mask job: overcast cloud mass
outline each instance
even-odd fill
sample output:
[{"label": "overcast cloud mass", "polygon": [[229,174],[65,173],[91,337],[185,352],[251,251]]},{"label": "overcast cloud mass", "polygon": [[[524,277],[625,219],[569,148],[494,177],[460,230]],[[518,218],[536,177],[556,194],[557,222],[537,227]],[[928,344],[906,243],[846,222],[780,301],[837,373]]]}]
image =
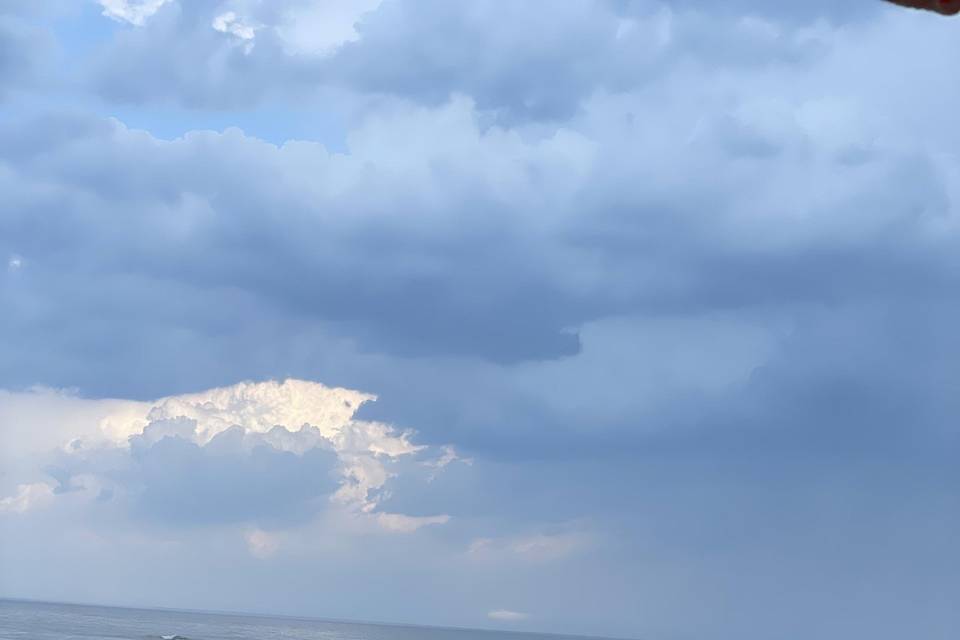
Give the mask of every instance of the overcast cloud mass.
[{"label": "overcast cloud mass", "polygon": [[672,639],[955,639],[960,633],[960,333],[960,130],[955,125],[960,22],[872,1],[487,0],[0,0],[0,596]]}]

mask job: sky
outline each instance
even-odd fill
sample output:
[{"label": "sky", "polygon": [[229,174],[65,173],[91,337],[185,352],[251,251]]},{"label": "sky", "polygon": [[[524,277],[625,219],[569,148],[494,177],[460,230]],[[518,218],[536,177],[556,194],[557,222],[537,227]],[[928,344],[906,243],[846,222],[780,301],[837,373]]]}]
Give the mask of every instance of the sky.
[{"label": "sky", "polygon": [[673,0],[0,0],[0,596],[677,640],[954,639],[960,634],[960,392],[960,130],[956,126],[960,21],[871,1]]}]

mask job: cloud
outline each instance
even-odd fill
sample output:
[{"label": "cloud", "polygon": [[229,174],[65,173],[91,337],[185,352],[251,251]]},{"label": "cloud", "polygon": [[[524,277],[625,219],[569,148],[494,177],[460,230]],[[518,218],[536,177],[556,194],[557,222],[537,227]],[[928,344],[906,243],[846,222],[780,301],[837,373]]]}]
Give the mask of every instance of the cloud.
[{"label": "cloud", "polygon": [[363,19],[364,15],[377,9],[383,0],[355,0],[350,2],[306,2],[292,3],[281,13],[275,28],[283,43],[284,49],[292,54],[299,55],[305,54],[328,55],[345,43],[357,40],[360,36],[356,29],[357,23]]},{"label": "cloud", "polygon": [[478,560],[488,561],[493,560],[548,562],[560,560],[586,548],[591,544],[591,537],[586,532],[573,531],[557,533],[544,533],[496,538],[479,538],[471,542],[468,549],[469,555]]},{"label": "cloud", "polygon": [[32,509],[41,508],[49,504],[54,495],[52,485],[41,483],[18,484],[15,495],[0,498],[0,513],[23,513]]},{"label": "cloud", "polygon": [[[954,171],[943,132],[928,129],[924,99],[906,107],[885,93],[882,81],[867,73],[854,88],[843,82],[864,54],[838,39],[827,55],[797,63],[781,76],[730,62],[721,81],[707,82],[704,68],[664,69],[648,90],[598,94],[560,128],[491,126],[476,103],[462,97],[433,108],[384,102],[352,124],[347,153],[332,153],[317,143],[269,144],[238,131],[198,132],[169,142],[111,121],[87,117],[30,119],[3,131],[6,194],[2,251],[30,256],[30,268],[3,282],[9,307],[0,323],[20,339],[2,346],[0,381],[15,388],[41,380],[94,393],[152,397],[254,378],[285,375],[348,380],[353,388],[376,389],[383,401],[363,411],[419,427],[424,441],[502,456],[563,456],[626,447],[643,448],[646,435],[678,428],[721,430],[735,424],[780,423],[784,414],[758,397],[789,398],[799,408],[825,374],[841,373],[824,354],[882,353],[871,373],[871,392],[855,391],[859,370],[849,371],[847,403],[875,419],[866,397],[901,398],[905,406],[947,406],[936,387],[903,386],[890,342],[905,334],[946,345],[955,307],[939,302],[954,284]],[[909,28],[871,23],[857,42],[907,76],[909,63],[883,57],[887,41]],[[913,95],[931,95],[936,82],[920,72],[909,74]],[[852,332],[848,327],[876,316],[891,320],[876,332]],[[36,219],[57,220],[63,233],[33,234]],[[948,375],[939,364],[913,358],[927,377]],[[945,323],[916,316],[914,308],[934,304]],[[146,365],[131,376],[126,358],[133,347]],[[53,344],[37,319],[40,313],[61,337]],[[173,351],[190,354],[188,367],[168,357]],[[929,34],[944,47],[947,35]]]},{"label": "cloud", "polygon": [[[0,377],[9,387],[41,380],[103,394],[115,388],[142,398],[223,384],[238,378],[290,374],[329,378],[348,368],[360,388],[393,389],[386,402],[403,405],[402,421],[439,434],[456,422],[495,437],[488,424],[576,423],[603,430],[614,422],[662,426],[676,417],[645,412],[647,402],[690,408],[701,394],[722,394],[764,365],[802,316],[824,305],[855,311],[878,297],[938,297],[952,285],[951,165],[944,155],[928,155],[887,126],[897,108],[868,86],[854,95],[834,84],[834,99],[813,101],[793,95],[781,79],[734,73],[724,88],[701,84],[705,106],[692,108],[681,92],[661,86],[654,101],[634,92],[594,98],[583,117],[540,137],[531,129],[485,128],[474,103],[460,99],[437,108],[385,107],[353,127],[348,154],[331,154],[320,145],[295,142],[278,148],[236,131],[197,133],[169,142],[98,119],[29,122],[3,133],[9,197],[19,205],[5,211],[5,241],[31,257],[30,274],[10,289],[5,328],[22,338],[4,348]],[[73,232],[40,237],[31,233],[34,208],[52,214]],[[47,307],[63,344],[53,345],[37,330],[32,313]],[[147,367],[134,376],[126,374],[126,352],[136,344]],[[194,354],[187,370],[167,357],[171,349]],[[410,372],[431,378],[431,384],[404,390]],[[473,384],[504,402],[471,401]],[[89,268],[65,272],[52,257]],[[133,202],[141,213],[134,220],[123,217]],[[834,64],[848,64],[852,52],[840,52]],[[33,148],[21,142],[28,132],[39,141]],[[178,313],[162,301],[179,300]],[[104,340],[103,321],[115,329]]]},{"label": "cloud", "polygon": [[[132,29],[66,3],[0,3],[0,74],[9,116],[0,128],[0,257],[22,256],[21,268],[0,273],[0,391],[3,591],[53,599],[119,601],[142,593],[142,604],[315,613],[319,602],[332,617],[490,624],[476,603],[514,604],[553,630],[630,635],[753,637],[790,619],[805,637],[932,637],[956,626],[956,612],[941,594],[958,592],[953,558],[957,477],[957,261],[960,134],[944,124],[944,107],[960,99],[951,78],[956,23],[885,9],[880,1],[775,3],[752,0],[671,2],[469,3],[170,2]],[[51,65],[31,47],[33,28],[56,35],[70,64]],[[334,380],[343,390],[297,382],[236,384],[237,380]],[[275,123],[305,113],[294,137]]]},{"label": "cloud", "polygon": [[245,452],[243,433],[238,427],[217,435],[206,445],[198,445],[178,437],[166,436],[153,445],[132,450],[130,463],[118,469],[99,470],[95,467],[86,471],[105,476],[111,483],[115,494],[128,493],[134,513],[150,521],[183,525],[218,523],[266,522],[283,524],[304,522],[326,507],[326,502],[338,486],[336,456],[321,448],[309,450],[299,455],[264,445],[255,445]]},{"label": "cloud", "polygon": [[381,527],[389,531],[404,533],[411,533],[425,526],[443,524],[447,524],[450,520],[450,516],[446,515],[432,516],[425,516],[415,517],[402,514],[380,513],[377,516],[377,520]]},{"label": "cloud", "polygon": [[[771,7],[769,3],[749,2],[733,10],[710,3],[569,1],[560,7],[544,2],[529,2],[504,8],[496,2],[478,0],[467,10],[444,2],[285,0],[269,3],[206,2],[174,4],[181,17],[118,37],[95,74],[101,94],[122,102],[176,102],[191,106],[247,106],[279,96],[311,95],[319,89],[345,90],[370,96],[393,96],[430,105],[442,104],[453,95],[469,95],[481,110],[503,122],[564,119],[577,113],[593,93],[643,88],[690,59],[707,66],[725,63],[755,69],[759,60],[789,66],[814,59],[828,49],[834,27],[883,13],[874,3],[846,3],[842,9],[819,1],[799,10]],[[197,23],[233,25],[252,37],[251,24],[259,27],[257,51],[240,60],[228,43],[197,30]],[[151,68],[154,81],[145,83],[137,71]],[[189,59],[195,64],[187,70],[182,63]],[[529,37],[535,28],[540,37]]]},{"label": "cloud", "polygon": [[433,460],[424,461],[423,465],[434,470],[428,477],[428,481],[432,482],[438,475],[438,473],[451,464],[458,461],[468,465],[472,465],[474,461],[470,458],[464,458],[459,455],[454,447],[446,445],[441,448],[442,453],[439,457]]},{"label": "cloud", "polygon": [[[278,425],[295,430],[305,425],[316,427],[326,438],[337,438],[346,448],[348,435],[355,429],[382,437],[385,442],[363,441],[354,446],[361,447],[366,445],[388,447],[389,429],[382,425],[352,424],[351,420],[358,409],[365,403],[377,399],[373,395],[342,388],[329,388],[319,383],[290,379],[280,381],[271,381],[256,383],[241,383],[227,387],[161,399],[148,411],[145,419],[152,421],[179,419],[183,418],[196,421],[196,434],[199,441],[205,443],[218,434],[237,425],[247,432],[266,434]],[[103,425],[117,441],[123,440],[142,430],[142,424],[135,421],[126,424],[108,419]],[[409,451],[409,445],[402,445],[401,451]]]},{"label": "cloud", "polygon": [[229,11],[215,17],[212,22],[213,29],[222,33],[228,33],[233,35],[241,40],[252,41],[255,37],[256,28],[245,23],[239,18],[235,12]]},{"label": "cloud", "polygon": [[8,9],[0,6],[0,106],[12,99],[17,91],[32,90],[39,87],[43,73],[48,70],[50,58],[55,48],[52,36],[49,30],[37,26],[35,21],[30,19],[31,8],[19,2],[18,6]]},{"label": "cloud", "polygon": [[516,622],[525,620],[529,618],[529,614],[503,609],[498,609],[488,612],[487,617],[492,620],[504,622]]},{"label": "cloud", "polygon": [[103,15],[115,20],[129,23],[138,26],[144,25],[148,19],[159,11],[169,0],[98,0],[103,10]]},{"label": "cloud", "polygon": [[[126,503],[140,516],[158,522],[193,524],[258,522],[289,523],[304,522],[328,507],[332,500],[359,514],[371,514],[388,531],[410,532],[429,524],[446,524],[448,517],[413,517],[398,513],[377,513],[380,500],[395,472],[392,461],[426,449],[411,442],[411,432],[399,432],[387,424],[354,419],[354,413],[374,396],[355,391],[329,388],[317,383],[289,379],[282,382],[246,383],[199,393],[170,397],[152,403],[124,405],[121,411],[101,416],[96,428],[70,433],[55,457],[46,462],[47,471],[57,479],[59,491],[87,490],[91,496]],[[16,498],[8,498],[10,509],[39,500],[41,485],[22,485]],[[15,448],[19,443],[12,438],[8,439]]]},{"label": "cloud", "polygon": [[268,558],[274,555],[280,549],[280,542],[277,536],[258,529],[255,529],[248,532],[245,537],[250,553],[256,557],[261,558]]}]

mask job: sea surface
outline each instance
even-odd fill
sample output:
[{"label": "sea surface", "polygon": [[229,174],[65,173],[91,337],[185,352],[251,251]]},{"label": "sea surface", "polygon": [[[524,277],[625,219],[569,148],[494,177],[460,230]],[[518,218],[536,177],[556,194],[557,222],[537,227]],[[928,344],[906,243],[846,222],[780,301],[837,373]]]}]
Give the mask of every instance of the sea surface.
[{"label": "sea surface", "polygon": [[294,640],[555,640],[563,636],[536,634],[336,622],[308,619],[122,608],[0,600],[0,640],[267,640],[271,639]]}]

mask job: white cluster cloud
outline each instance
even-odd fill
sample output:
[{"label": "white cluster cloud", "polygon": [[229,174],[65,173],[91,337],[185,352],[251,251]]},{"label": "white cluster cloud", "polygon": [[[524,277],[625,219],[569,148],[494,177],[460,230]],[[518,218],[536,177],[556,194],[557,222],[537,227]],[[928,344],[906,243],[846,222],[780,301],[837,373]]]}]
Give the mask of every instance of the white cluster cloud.
[{"label": "white cluster cloud", "polygon": [[[365,403],[376,399],[372,394],[299,380],[248,382],[198,393],[171,396],[151,403],[88,401],[102,408],[96,428],[85,427],[59,433],[61,454],[68,460],[107,450],[141,454],[169,437],[203,447],[249,454],[256,448],[266,446],[272,450],[302,456],[317,449],[333,452],[338,462],[339,488],[329,497],[357,514],[369,514],[385,531],[410,532],[424,526],[447,523],[449,515],[417,517],[393,513],[377,513],[379,502],[393,473],[388,466],[392,461],[424,451],[426,447],[411,442],[412,433],[379,422],[354,419],[356,412]],[[16,493],[0,502],[0,510],[20,513],[53,498],[53,487],[45,483],[19,485]],[[267,556],[276,545],[266,533],[255,531],[246,537],[253,554]],[[458,457],[451,447],[442,448],[436,461],[424,463],[439,469]],[[27,402],[26,408],[10,414],[11,423],[38,416]],[[95,471],[82,486],[109,487],[109,479],[97,479]],[[15,433],[6,434],[13,442]],[[70,478],[60,482],[75,483]]]},{"label": "white cluster cloud", "polygon": [[246,22],[233,11],[228,11],[216,16],[213,20],[211,25],[213,29],[219,32],[232,35],[245,43],[247,54],[252,50],[253,42],[256,35],[256,27]]},{"label": "white cluster cloud", "polygon": [[[265,434],[278,425],[295,431],[306,424],[318,428],[325,438],[335,438],[354,425],[350,422],[357,410],[365,403],[376,399],[374,395],[342,388],[331,388],[319,383],[296,380],[254,382],[247,382],[197,393],[177,395],[158,400],[141,416],[126,414],[108,416],[100,423],[104,433],[124,444],[131,435],[141,434],[149,422],[179,418],[186,418],[196,422],[196,441],[201,444],[207,443],[216,435],[233,426],[239,426],[249,432]],[[379,424],[376,435],[388,437],[391,428]],[[365,430],[372,423],[357,423]]]},{"label": "white cluster cloud", "polygon": [[140,27],[163,6],[172,0],[98,0],[103,10],[103,15],[115,20],[126,22]]},{"label": "white cluster cloud", "polygon": [[232,427],[240,426],[245,433],[261,437],[251,439],[250,443],[265,443],[278,450],[301,454],[314,447],[329,447],[335,451],[341,463],[343,482],[335,497],[338,501],[370,513],[377,507],[376,493],[387,484],[390,474],[383,461],[417,453],[425,447],[411,444],[409,432],[397,432],[393,427],[379,422],[355,420],[354,415],[364,403],[375,400],[373,395],[341,388],[330,388],[318,383],[296,380],[280,382],[244,383],[199,393],[177,396],[161,400],[141,419],[127,423],[111,421],[106,422],[120,442],[138,433],[145,434],[148,426],[184,418],[191,422],[194,433],[191,438],[199,444],[209,443],[214,437]]}]

